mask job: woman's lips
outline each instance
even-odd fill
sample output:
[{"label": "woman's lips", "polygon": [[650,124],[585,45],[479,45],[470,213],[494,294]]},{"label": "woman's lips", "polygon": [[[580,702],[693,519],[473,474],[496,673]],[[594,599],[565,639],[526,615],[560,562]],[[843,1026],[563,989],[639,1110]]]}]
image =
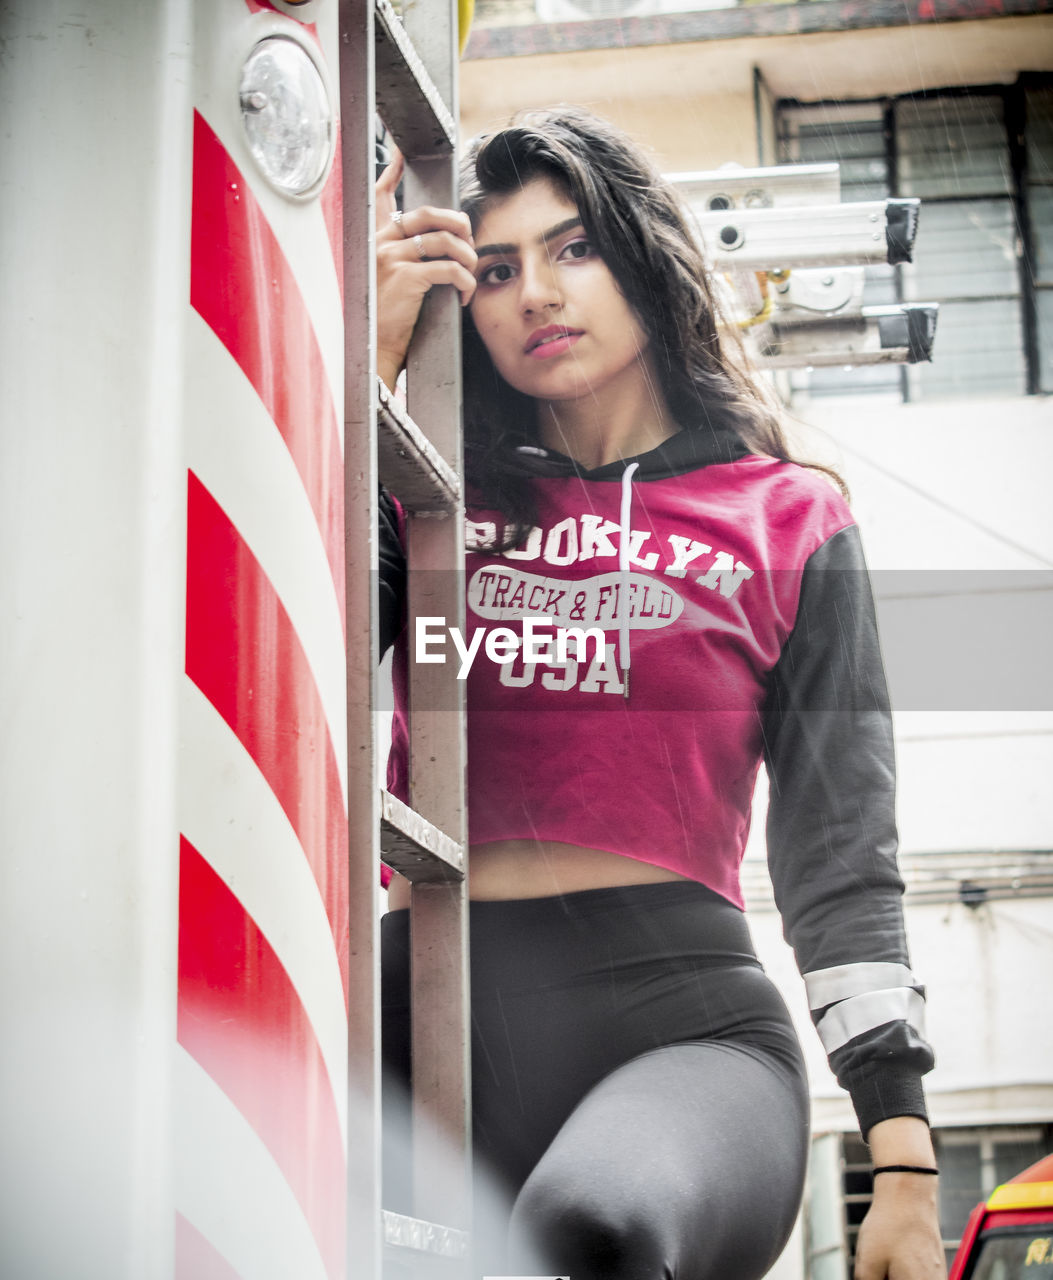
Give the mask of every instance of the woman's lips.
[{"label": "woman's lips", "polygon": [[549,359],[565,353],[582,337],[582,331],[569,330],[564,327],[554,326],[538,331],[531,335],[524,350],[528,356],[535,359]]}]

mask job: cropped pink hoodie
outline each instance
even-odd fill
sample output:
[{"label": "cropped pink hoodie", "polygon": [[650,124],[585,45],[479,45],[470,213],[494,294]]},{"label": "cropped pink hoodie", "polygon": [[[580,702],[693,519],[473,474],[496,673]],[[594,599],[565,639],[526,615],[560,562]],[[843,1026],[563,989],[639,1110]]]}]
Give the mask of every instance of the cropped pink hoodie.
[{"label": "cropped pink hoodie", "polygon": [[[768,850],[776,899],[812,1000],[813,1016],[841,1082],[852,1091],[863,1130],[885,1115],[925,1114],[919,1076],[933,1061],[921,1034],[922,989],[910,971],[902,922],[896,841],[891,721],[870,587],[856,526],[844,499],[824,474],[747,451],[725,432],[684,431],[645,455],[590,471],[558,454],[528,447],[518,451],[537,498],[537,524],[515,549],[495,553],[504,525],[498,512],[472,509],[466,531],[466,643],[481,632],[467,679],[469,842],[533,839],[601,848],[684,874],[742,907],[739,878],[757,773],[763,759],[769,771]],[[388,787],[408,799],[404,675],[417,638],[402,631],[396,665],[396,710]],[[388,595],[389,632],[396,631],[393,588]],[[388,545],[394,536],[395,512],[388,510]],[[461,661],[447,642],[448,661]]]}]

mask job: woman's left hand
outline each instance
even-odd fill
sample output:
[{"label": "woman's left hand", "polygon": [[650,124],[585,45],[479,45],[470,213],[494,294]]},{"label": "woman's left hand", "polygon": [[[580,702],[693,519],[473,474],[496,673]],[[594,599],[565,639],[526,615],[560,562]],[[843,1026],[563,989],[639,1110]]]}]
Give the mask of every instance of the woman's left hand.
[{"label": "woman's left hand", "polygon": [[[885,1172],[874,1174],[873,1202],[860,1228],[855,1257],[854,1280],[943,1280],[947,1273],[939,1223],[938,1177],[926,1173]],[[866,1135],[875,1167],[903,1164],[932,1169],[937,1167],[931,1133],[925,1120],[914,1116],[898,1116],[876,1123]]]},{"label": "woman's left hand", "polygon": [[856,1249],[854,1280],[942,1280],[947,1274],[938,1218],[938,1191],[935,1177],[908,1173],[884,1173],[875,1178],[873,1202],[861,1226]]}]

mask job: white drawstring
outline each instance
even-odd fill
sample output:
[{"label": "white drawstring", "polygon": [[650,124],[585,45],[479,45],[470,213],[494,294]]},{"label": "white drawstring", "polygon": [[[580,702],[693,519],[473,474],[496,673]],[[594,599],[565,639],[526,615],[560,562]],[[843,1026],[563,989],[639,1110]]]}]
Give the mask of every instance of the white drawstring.
[{"label": "white drawstring", "polygon": [[627,701],[629,696],[629,671],[631,663],[629,605],[630,570],[632,478],[639,466],[636,461],[626,466],[621,479],[619,558],[618,648],[618,663],[623,677],[623,696]]}]

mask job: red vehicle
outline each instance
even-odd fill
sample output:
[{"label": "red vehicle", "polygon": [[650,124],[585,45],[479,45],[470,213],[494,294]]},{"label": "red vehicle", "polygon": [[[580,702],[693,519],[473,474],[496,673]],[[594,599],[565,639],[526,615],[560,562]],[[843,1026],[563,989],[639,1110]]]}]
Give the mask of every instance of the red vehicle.
[{"label": "red vehicle", "polygon": [[1037,1280],[1053,1276],[1053,1154],[1049,1154],[995,1190],[986,1202],[979,1203],[971,1214],[949,1274],[949,1280]]}]

